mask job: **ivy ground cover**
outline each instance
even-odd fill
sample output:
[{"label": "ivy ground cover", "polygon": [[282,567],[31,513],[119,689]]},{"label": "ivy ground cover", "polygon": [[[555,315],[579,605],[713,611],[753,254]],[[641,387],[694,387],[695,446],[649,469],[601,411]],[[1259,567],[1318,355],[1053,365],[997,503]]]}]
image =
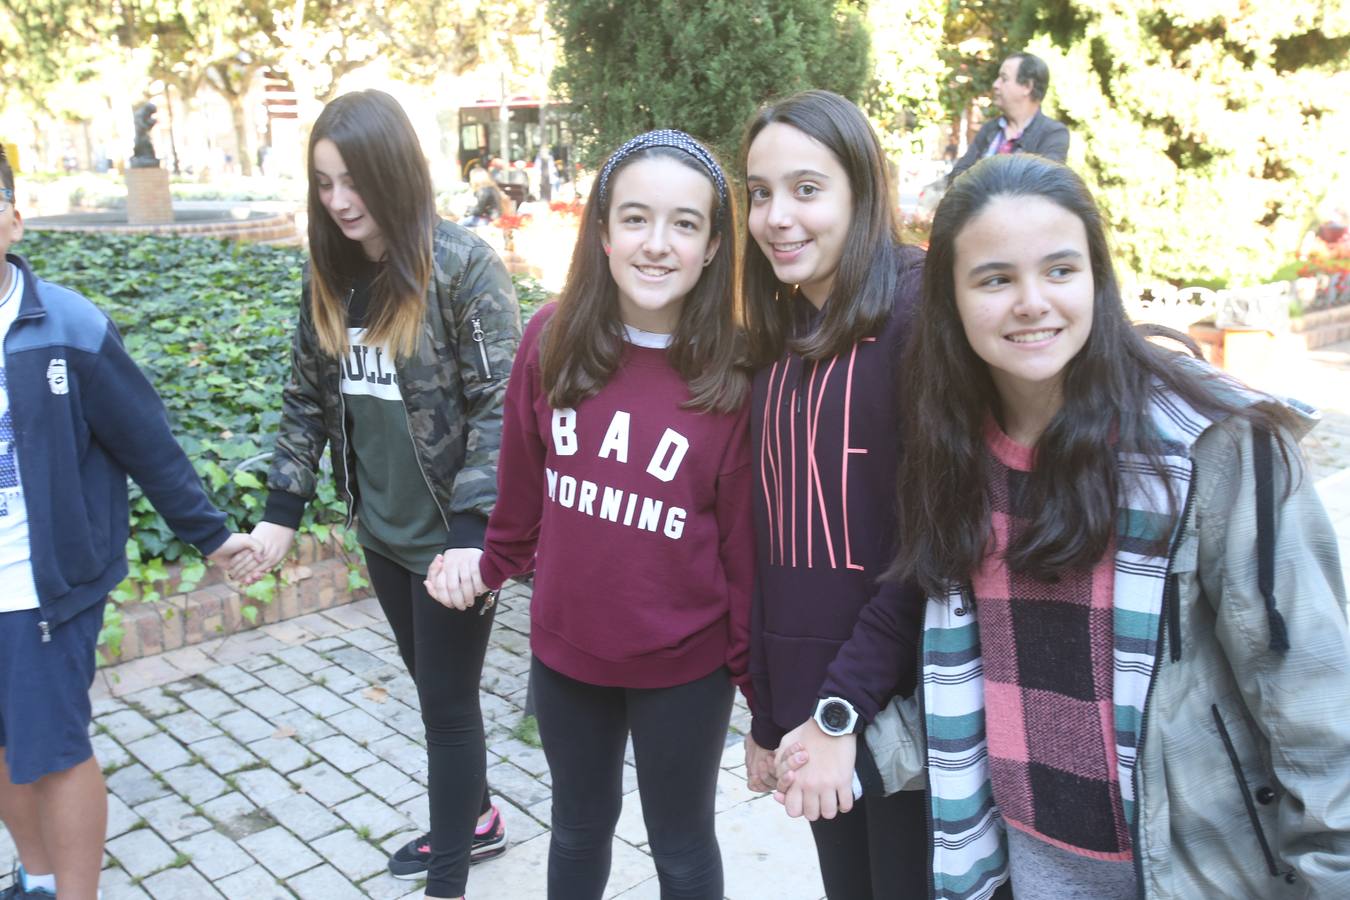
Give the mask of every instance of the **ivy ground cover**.
[{"label": "ivy ground cover", "polygon": [[[29,232],[15,249],[26,256],[39,276],[77,290],[109,314],[121,331],[129,353],[151,380],[165,403],[172,428],[218,508],[226,513],[232,529],[247,530],[258,520],[264,503],[265,477],[280,417],[282,388],[289,373],[290,342],[299,308],[303,250],[198,238]],[[122,633],[119,606],[127,601],[159,599],[173,563],[178,562],[176,590],[191,591],[206,571],[199,556],[176,538],[133,482],[131,488],[130,575],[113,593],[101,642],[116,653]],[[320,477],[318,498],[308,506],[301,531],[326,542],[346,514],[329,477]],[[518,275],[514,280],[524,316],[551,297],[535,281]],[[246,591],[257,602],[270,601],[277,582],[270,575]],[[365,585],[356,565],[350,564],[349,585],[354,589]],[[344,531],[341,536],[349,561],[355,559],[352,533]],[[256,617],[256,609],[244,607],[245,616]]]},{"label": "ivy ground cover", "polygon": [[[190,238],[29,232],[15,250],[26,256],[39,276],[77,290],[109,314],[122,332],[128,350],[164,399],[173,430],[203,481],[213,502],[229,516],[231,528],[248,530],[257,519],[263,504],[265,474],[280,415],[281,391],[288,374],[290,338],[298,310],[303,252],[298,249]],[[190,590],[205,572],[200,556],[177,539],[133,483],[131,489],[130,577],[114,592],[103,639],[115,650],[121,636],[116,605],[135,599],[156,600],[169,574],[167,564],[182,559],[179,589]],[[324,538],[344,514],[329,479],[321,479],[321,496],[309,507],[303,529]],[[269,577],[249,591],[258,601],[268,600],[276,583]]]}]

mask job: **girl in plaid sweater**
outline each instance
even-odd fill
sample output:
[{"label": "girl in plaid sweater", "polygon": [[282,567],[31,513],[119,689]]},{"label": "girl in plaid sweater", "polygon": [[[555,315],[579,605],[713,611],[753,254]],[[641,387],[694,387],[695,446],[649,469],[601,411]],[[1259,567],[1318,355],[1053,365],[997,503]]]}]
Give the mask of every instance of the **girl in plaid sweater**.
[{"label": "girl in plaid sweater", "polygon": [[1034,156],[984,160],[955,184],[937,211],[907,369],[916,389],[902,397],[916,428],[900,467],[900,551],[892,574],[915,579],[928,595],[921,649],[919,715],[877,716],[858,764],[863,784],[885,793],[927,769],[933,897],[1133,898],[1350,896],[1350,788],[1342,767],[1350,741],[1350,650],[1335,537],[1296,449],[1312,420],[1298,406],[1255,393],[1192,358],[1151,342],[1124,314],[1099,212],[1079,178],[1065,167]]}]

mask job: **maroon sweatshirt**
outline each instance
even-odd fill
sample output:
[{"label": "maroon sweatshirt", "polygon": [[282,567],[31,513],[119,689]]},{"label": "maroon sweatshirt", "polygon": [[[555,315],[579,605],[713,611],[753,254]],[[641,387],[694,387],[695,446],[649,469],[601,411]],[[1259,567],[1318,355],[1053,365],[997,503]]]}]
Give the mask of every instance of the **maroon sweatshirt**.
[{"label": "maroon sweatshirt", "polygon": [[[752,655],[752,732],[758,745],[775,749],[784,733],[810,718],[818,697],[839,696],[850,701],[868,723],[893,694],[912,692],[917,672],[916,646],[923,600],[918,589],[880,580],[896,550],[896,479],[901,430],[897,392],[905,385],[897,364],[920,289],[923,255],[912,247],[900,249],[894,310],[879,334],[864,339],[837,357],[809,362],[790,352],[755,375],[751,402],[757,566]],[[807,334],[823,316],[799,295],[795,300],[799,333]]]},{"label": "maroon sweatshirt", "polygon": [[539,336],[555,307],[548,305],[533,317],[524,334],[509,381],[498,473],[499,496],[488,526],[480,569],[487,586],[496,589],[507,579],[535,570],[531,612],[531,649],[541,662],[568,677],[591,684],[640,688],[668,687],[696,680],[726,664],[738,685],[748,681],[748,636],[754,549],[750,496],[751,474],[747,408],[732,414],[711,414],[681,407],[690,397],[687,385],[667,360],[666,351],[627,344],[620,367],[601,391],[569,410],[552,410],[541,383]]}]

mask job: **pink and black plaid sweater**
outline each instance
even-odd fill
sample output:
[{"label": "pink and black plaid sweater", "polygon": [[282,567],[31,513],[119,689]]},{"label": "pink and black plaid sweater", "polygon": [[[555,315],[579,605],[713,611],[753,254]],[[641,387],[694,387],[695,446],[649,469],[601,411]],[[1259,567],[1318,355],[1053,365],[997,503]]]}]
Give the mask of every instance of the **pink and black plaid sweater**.
[{"label": "pink and black plaid sweater", "polygon": [[1131,859],[1130,837],[1123,811],[1116,763],[1112,699],[1114,547],[1108,549],[1097,566],[1047,582],[1010,572],[1003,561],[1006,549],[1030,516],[1024,496],[1035,452],[1010,440],[991,419],[987,427],[993,543],[973,581],[985,678],[986,722],[993,794],[1002,816],[1009,825],[1061,849],[1096,859],[1118,861]]}]

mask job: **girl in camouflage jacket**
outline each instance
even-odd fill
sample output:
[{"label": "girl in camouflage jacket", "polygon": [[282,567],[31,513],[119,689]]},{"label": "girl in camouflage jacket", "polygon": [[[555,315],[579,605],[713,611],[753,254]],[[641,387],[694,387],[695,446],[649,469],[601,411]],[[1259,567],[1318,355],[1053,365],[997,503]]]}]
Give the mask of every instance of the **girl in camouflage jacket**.
[{"label": "girl in camouflage jacket", "polygon": [[309,229],[311,263],[307,271],[263,519],[253,532],[264,548],[243,576],[254,579],[280,562],[289,550],[306,504],[315,494],[324,445],[331,446],[333,476],[365,554],[373,587],[418,690],[427,739],[431,832],[398,849],[389,862],[395,877],[427,877],[426,897],[462,897],[469,863],[505,851],[505,830],[485,784],[485,745],[477,690],[492,619],[492,597],[481,597],[472,612],[458,611],[433,601],[423,582],[433,557],[480,546],[496,496],[496,469],[506,382],[519,337],[519,313],[509,277],[494,251],[474,234],[437,218],[429,172],[410,122],[394,99],[375,90],[343,95],[325,108],[314,126],[309,147]]}]

